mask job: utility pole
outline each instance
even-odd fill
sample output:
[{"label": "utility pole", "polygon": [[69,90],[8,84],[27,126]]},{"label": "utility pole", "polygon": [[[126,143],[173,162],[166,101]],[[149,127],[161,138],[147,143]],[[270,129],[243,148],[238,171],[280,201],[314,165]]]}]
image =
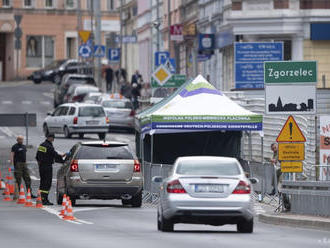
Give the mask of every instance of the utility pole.
[{"label": "utility pole", "polygon": [[157,29],[156,27],[157,33],[157,41],[156,48],[158,49],[156,49],[158,53],[160,50],[160,34],[159,30],[160,26],[159,13],[159,0],[156,0],[156,6],[157,10],[156,8],[157,21],[156,19],[157,25]]},{"label": "utility pole", "polygon": [[[95,34],[95,44],[98,45],[102,45],[101,38],[101,10],[100,1],[96,0],[95,2],[94,0],[94,8],[96,20]],[[95,63],[96,61],[95,72],[95,78],[99,88],[103,92],[105,92],[105,84],[101,81],[103,81],[101,75],[101,58],[99,57],[95,58],[94,56]]]},{"label": "utility pole", "polygon": [[170,32],[171,24],[171,0],[168,0],[168,48],[170,55],[171,53],[171,39],[170,41],[171,36]]},{"label": "utility pole", "polygon": [[123,25],[122,14],[123,0],[120,0],[120,57],[119,66],[119,70],[121,70],[122,66],[122,37],[123,33],[122,26]]},{"label": "utility pole", "polygon": [[[81,7],[81,0],[77,0],[77,33],[82,30],[82,22]],[[78,43],[77,41],[78,46],[78,48],[81,43],[82,43],[81,40],[80,36],[78,34]],[[81,60],[81,58],[79,55],[79,60]]]},{"label": "utility pole", "polygon": [[[94,0],[90,0],[91,2],[91,22],[90,20],[91,24],[91,33],[90,37],[92,45],[93,48],[95,44],[94,25]],[[93,52],[91,57],[93,72],[93,76],[95,76],[95,67],[94,54]]]}]

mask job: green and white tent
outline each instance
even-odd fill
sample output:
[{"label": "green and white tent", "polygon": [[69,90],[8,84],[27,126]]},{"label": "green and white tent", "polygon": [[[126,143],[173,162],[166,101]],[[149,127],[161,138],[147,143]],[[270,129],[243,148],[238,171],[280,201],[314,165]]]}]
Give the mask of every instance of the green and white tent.
[{"label": "green and white tent", "polygon": [[262,122],[263,116],[249,111],[240,106],[210,84],[206,79],[199,75],[194,80],[187,82],[169,97],[164,99],[160,102],[152,107],[142,112],[136,116],[136,151],[139,158],[143,161],[162,164],[172,164],[178,156],[183,156],[205,155],[214,156],[224,156],[240,158],[241,141],[242,131],[258,131],[262,130]]},{"label": "green and white tent", "polygon": [[137,125],[138,131],[144,133],[152,131],[154,133],[173,133],[185,131],[202,130],[248,131],[253,131],[262,130],[262,120],[263,116],[258,114],[253,113],[245,109],[227,97],[213,86],[206,79],[199,75],[192,81],[186,83],[176,91],[173,95],[157,104],[149,109],[141,113],[137,117]]}]

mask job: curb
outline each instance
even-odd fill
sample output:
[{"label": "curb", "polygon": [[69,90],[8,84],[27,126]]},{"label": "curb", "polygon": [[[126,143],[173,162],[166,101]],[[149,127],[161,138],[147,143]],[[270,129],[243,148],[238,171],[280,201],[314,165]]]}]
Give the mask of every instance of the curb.
[{"label": "curb", "polygon": [[[282,225],[287,225],[285,226],[304,228],[321,230],[326,231],[330,231],[330,219],[324,220],[320,219],[314,220],[312,218],[314,217],[306,216],[290,216],[278,215],[264,214],[260,214],[258,218],[260,222],[267,223],[265,224]],[[318,219],[319,217],[314,216]],[[303,218],[306,217],[308,218]]]}]

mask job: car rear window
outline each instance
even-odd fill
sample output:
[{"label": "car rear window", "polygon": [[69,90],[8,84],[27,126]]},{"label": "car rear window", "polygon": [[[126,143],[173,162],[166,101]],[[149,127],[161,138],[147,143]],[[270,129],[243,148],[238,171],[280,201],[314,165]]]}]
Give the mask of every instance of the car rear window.
[{"label": "car rear window", "polygon": [[187,175],[196,175],[200,176],[205,175],[219,175],[230,176],[237,175],[241,174],[241,173],[237,164],[233,162],[225,162],[225,163],[217,161],[183,161],[178,164],[178,165],[176,173],[178,174]]},{"label": "car rear window", "polygon": [[124,109],[126,108],[131,109],[132,107],[132,103],[128,101],[114,101],[110,100],[112,101],[104,101],[102,104],[103,107],[108,108],[115,108]]},{"label": "car rear window", "polygon": [[79,150],[76,157],[78,159],[134,159],[133,155],[130,151],[127,145],[123,146],[114,146],[107,147],[97,146],[93,146],[83,145]]},{"label": "car rear window", "polygon": [[98,92],[98,88],[80,87],[82,88],[77,87],[75,93],[77,95],[86,94],[90,92]]},{"label": "car rear window", "polygon": [[86,107],[80,107],[79,110],[79,116],[84,117],[90,117],[88,116],[97,117],[104,117],[105,115],[105,113],[102,107],[92,106],[88,106]]}]

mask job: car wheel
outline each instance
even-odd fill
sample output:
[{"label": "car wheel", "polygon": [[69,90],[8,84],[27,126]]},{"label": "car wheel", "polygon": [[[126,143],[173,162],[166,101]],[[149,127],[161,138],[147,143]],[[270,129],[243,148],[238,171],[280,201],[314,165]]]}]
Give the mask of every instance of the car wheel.
[{"label": "car wheel", "polygon": [[63,199],[63,194],[60,193],[58,188],[58,184],[56,188],[56,193],[57,203],[58,205],[62,205]]},{"label": "car wheel", "polygon": [[246,220],[242,221],[237,224],[237,231],[241,233],[252,233],[253,231],[253,219],[249,220]]},{"label": "car wheel", "polygon": [[36,84],[40,84],[41,82],[41,80],[39,79],[33,79],[33,82]]},{"label": "car wheel", "polygon": [[49,132],[49,130],[47,124],[44,124],[43,127],[43,132],[46,138],[48,136]]},{"label": "car wheel", "polygon": [[159,225],[159,230],[163,232],[172,232],[174,229],[174,225],[172,221],[164,218],[163,215],[160,215],[159,219],[158,217]]},{"label": "car wheel", "polygon": [[71,135],[67,126],[65,126],[64,129],[64,134],[66,138],[71,138]]},{"label": "car wheel", "polygon": [[84,138],[84,133],[79,133],[79,138],[82,139]]},{"label": "car wheel", "polygon": [[122,199],[122,205],[125,206],[130,205],[130,201],[128,200],[126,200]]},{"label": "car wheel", "polygon": [[98,136],[100,140],[104,140],[106,136],[106,133],[99,133]]},{"label": "car wheel", "polygon": [[54,76],[54,83],[59,84],[61,81],[61,76],[57,74]]},{"label": "car wheel", "polygon": [[157,228],[160,232],[161,230],[161,223],[159,211],[157,211]]},{"label": "car wheel", "polygon": [[130,200],[132,207],[138,208],[142,206],[142,191],[138,193],[134,196],[133,196],[131,200]]}]

